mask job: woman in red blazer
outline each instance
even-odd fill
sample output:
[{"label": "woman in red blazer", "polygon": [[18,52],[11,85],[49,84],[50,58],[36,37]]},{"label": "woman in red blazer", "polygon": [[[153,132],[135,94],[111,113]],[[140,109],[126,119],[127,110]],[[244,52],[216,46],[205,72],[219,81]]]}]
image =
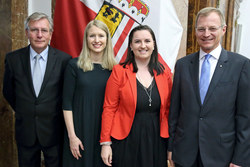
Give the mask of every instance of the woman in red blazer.
[{"label": "woman in red blazer", "polygon": [[128,52],[126,60],[122,63],[115,66],[107,83],[102,118],[101,141],[102,149],[101,155],[105,164],[109,166],[122,167],[120,166],[141,167],[147,166],[154,167],[163,167],[167,166],[167,138],[169,137],[168,126],[168,118],[170,102],[170,97],[172,86],[172,75],[170,69],[162,65],[158,60],[158,51],[154,34],[151,28],[145,25],[141,25],[134,28],[131,32],[129,36]]}]

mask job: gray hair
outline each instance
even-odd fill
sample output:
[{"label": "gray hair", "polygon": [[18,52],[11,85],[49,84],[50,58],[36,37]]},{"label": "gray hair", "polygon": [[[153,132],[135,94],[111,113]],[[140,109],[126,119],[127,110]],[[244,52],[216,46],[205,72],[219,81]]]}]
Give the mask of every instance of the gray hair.
[{"label": "gray hair", "polygon": [[32,14],[25,20],[24,24],[25,26],[25,30],[28,30],[29,29],[29,25],[30,21],[37,21],[43,19],[47,19],[49,23],[49,28],[50,32],[53,32],[53,21],[49,16],[44,13],[38,12],[36,12]]},{"label": "gray hair", "polygon": [[197,26],[197,22],[200,16],[208,16],[209,14],[214,12],[217,13],[220,18],[221,24],[221,26],[225,26],[226,24],[224,15],[221,11],[220,9],[212,7],[208,7],[201,9],[198,13],[196,17],[195,26],[196,28]]}]

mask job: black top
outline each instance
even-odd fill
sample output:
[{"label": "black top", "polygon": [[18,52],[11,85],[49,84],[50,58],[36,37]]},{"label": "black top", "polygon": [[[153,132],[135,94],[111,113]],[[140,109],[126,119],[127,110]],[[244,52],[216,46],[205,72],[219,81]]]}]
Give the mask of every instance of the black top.
[{"label": "black top", "polygon": [[99,143],[100,136],[101,122],[101,117],[105,91],[106,83],[111,73],[111,71],[102,68],[101,64],[94,64],[94,68],[93,71],[83,72],[83,70],[77,67],[77,58],[70,61],[70,62],[66,69],[65,76],[63,98],[63,110],[72,110],[73,114],[73,119],[75,132],[77,136],[82,142],[84,146],[84,151],[81,151],[81,155],[83,156],[80,160],[76,160],[71,153],[69,146],[68,136],[66,132],[65,138],[63,156],[63,166],[68,167],[98,167],[103,165],[100,155],[100,149],[101,147]]},{"label": "black top", "polygon": [[[159,92],[155,80],[153,80],[149,88],[145,88],[137,79],[137,102],[136,111],[131,130],[127,138],[123,140],[117,140],[112,137],[113,162],[113,166],[118,167],[166,167],[167,163],[167,139],[161,138],[160,135],[160,123],[159,119],[160,109],[161,102]],[[150,96],[150,88],[152,86],[151,100],[152,98],[151,107],[149,104],[149,98],[146,92],[147,90]]]}]

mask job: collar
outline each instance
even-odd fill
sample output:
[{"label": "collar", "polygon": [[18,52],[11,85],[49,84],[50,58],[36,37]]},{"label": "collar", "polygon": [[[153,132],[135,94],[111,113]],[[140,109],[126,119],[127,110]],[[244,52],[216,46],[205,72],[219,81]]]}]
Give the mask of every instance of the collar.
[{"label": "collar", "polygon": [[218,44],[220,45],[209,53],[204,52],[201,48],[199,54],[199,60],[203,59],[205,56],[205,55],[209,54],[213,56],[212,57],[218,60],[220,56],[222,49],[221,44]]},{"label": "collar", "polygon": [[[47,61],[48,56],[48,52],[49,48],[47,45],[46,49],[45,49],[38,55],[42,55],[41,56],[44,61]],[[38,53],[31,47],[33,46],[30,46],[30,55],[32,59],[33,60]]]}]

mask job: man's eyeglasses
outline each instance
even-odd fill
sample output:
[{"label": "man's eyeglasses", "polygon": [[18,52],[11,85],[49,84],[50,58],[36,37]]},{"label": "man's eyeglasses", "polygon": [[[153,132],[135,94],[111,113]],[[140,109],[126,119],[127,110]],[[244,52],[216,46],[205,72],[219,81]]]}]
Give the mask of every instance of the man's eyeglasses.
[{"label": "man's eyeglasses", "polygon": [[43,29],[33,28],[29,28],[29,30],[31,33],[38,34],[40,32],[44,35],[48,34],[49,32],[49,30],[47,29]]},{"label": "man's eyeglasses", "polygon": [[202,33],[206,32],[207,29],[209,32],[215,32],[222,27],[224,26],[220,26],[216,27],[212,26],[213,27],[196,27],[196,31],[200,33]]}]

